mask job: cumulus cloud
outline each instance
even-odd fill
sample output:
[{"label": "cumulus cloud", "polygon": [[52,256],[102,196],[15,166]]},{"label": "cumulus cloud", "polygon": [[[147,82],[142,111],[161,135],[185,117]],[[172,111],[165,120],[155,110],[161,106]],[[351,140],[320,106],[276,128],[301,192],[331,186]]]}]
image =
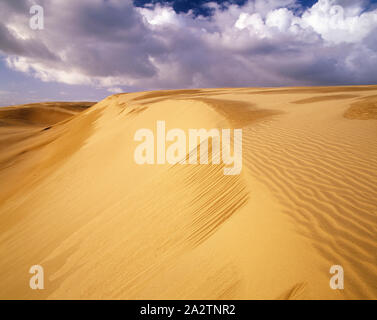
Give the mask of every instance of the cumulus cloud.
[{"label": "cumulus cloud", "polygon": [[108,88],[107,90],[112,93],[122,93],[124,90],[122,88],[116,87],[110,87],[112,88]]},{"label": "cumulus cloud", "polygon": [[52,81],[70,84],[84,84],[107,88],[111,92],[118,92],[123,86],[134,90],[168,88],[236,86],[312,85],[377,83],[377,43],[375,35],[377,28],[377,9],[366,10],[367,1],[320,0],[310,8],[303,9],[296,0],[251,0],[242,6],[231,4],[224,8],[214,3],[207,4],[212,10],[212,15],[208,17],[194,15],[190,12],[177,14],[171,7],[157,4],[138,9],[129,0],[40,0],[39,4],[45,8],[45,30],[32,31],[28,26],[30,1],[24,0],[16,1],[4,0],[0,3],[0,51],[5,54],[8,67],[31,75],[43,81]]},{"label": "cumulus cloud", "polygon": [[377,11],[367,12],[361,13],[363,8],[356,5],[357,1],[351,8],[344,7],[334,1],[319,0],[312,8],[305,12],[302,17],[301,22],[304,27],[308,26],[312,27],[314,31],[321,35],[323,39],[335,44],[344,42],[355,43],[361,43],[367,35],[370,34],[377,25]]}]

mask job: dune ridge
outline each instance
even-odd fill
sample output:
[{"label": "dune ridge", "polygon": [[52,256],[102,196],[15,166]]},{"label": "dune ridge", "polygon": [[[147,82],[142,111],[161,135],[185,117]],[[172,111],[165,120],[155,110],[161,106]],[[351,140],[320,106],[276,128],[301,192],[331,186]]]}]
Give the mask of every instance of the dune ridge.
[{"label": "dune ridge", "polygon": [[[235,88],[178,90],[117,94],[64,119],[35,128],[35,135],[0,145],[0,250],[1,254],[0,269],[4,279],[0,284],[0,297],[7,299],[94,299],[98,298],[137,299],[377,299],[377,167],[376,121],[373,116],[354,116],[367,112],[373,114],[370,104],[377,92],[377,86],[305,88]],[[223,164],[198,165],[137,165],[132,158],[137,143],[132,139],[135,131],[141,128],[150,128],[153,132],[157,120],[165,120],[167,128],[243,128],[243,170],[239,176],[223,176]],[[35,264],[43,265],[46,277],[44,290],[30,290],[28,268]],[[343,265],[345,272],[345,290],[331,290],[329,268],[335,264]],[[37,104],[32,111],[32,121],[41,123],[45,118]],[[14,130],[14,122],[0,128]],[[349,109],[353,116],[346,116]]]}]

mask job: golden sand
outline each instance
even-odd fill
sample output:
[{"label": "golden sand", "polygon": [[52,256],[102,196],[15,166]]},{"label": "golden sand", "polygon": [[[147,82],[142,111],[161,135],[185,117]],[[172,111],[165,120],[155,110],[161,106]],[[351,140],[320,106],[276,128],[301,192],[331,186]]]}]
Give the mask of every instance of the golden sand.
[{"label": "golden sand", "polygon": [[[344,299],[377,298],[377,157],[376,86],[258,89],[249,88],[161,91],[114,95],[90,107],[37,104],[0,109],[0,298],[35,299]],[[136,165],[132,155],[137,144],[132,137],[139,128],[154,128],[156,120],[165,120],[167,128],[243,128],[243,169],[241,175],[223,176],[223,165]],[[45,270],[45,290],[30,290],[29,267],[40,264]],[[331,265],[342,265],[345,275],[344,290],[332,290],[329,285]]]}]

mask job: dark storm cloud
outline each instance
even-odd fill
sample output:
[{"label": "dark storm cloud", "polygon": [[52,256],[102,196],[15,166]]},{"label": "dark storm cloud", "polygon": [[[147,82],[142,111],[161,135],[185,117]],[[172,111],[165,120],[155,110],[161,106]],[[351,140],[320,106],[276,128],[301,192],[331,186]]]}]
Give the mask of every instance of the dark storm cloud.
[{"label": "dark storm cloud", "polygon": [[19,13],[28,12],[29,9],[32,4],[30,1],[26,0],[2,0],[0,5],[0,9],[1,7],[3,11],[5,9],[9,10],[13,10],[11,12],[15,13]]},{"label": "dark storm cloud", "polygon": [[58,60],[58,58],[42,43],[31,40],[20,40],[15,38],[11,33],[4,25],[0,24],[0,51],[6,54],[23,56],[32,58],[36,58],[44,60]]}]

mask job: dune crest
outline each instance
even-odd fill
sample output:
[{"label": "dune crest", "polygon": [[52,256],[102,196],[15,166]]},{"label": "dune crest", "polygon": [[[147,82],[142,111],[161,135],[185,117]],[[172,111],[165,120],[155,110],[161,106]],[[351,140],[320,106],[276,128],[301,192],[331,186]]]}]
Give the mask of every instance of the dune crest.
[{"label": "dune crest", "polygon": [[[377,163],[376,122],[374,116],[360,117],[366,121],[350,121],[349,107],[354,119],[356,114],[375,111],[364,111],[364,103],[377,94],[377,86],[357,87],[262,89],[255,88],[172,90],[114,95],[65,119],[57,115],[53,124],[37,105],[26,112],[13,110],[18,119],[0,127],[7,135],[0,145],[0,234],[1,270],[0,297],[23,299],[94,299],[98,298],[133,299],[338,299],[377,298]],[[215,128],[243,128],[243,167],[240,175],[228,176],[223,174],[224,164],[193,165],[171,164],[138,165],[132,157],[137,144],[133,136],[138,129],[145,128],[155,131],[158,119],[166,122],[166,129]],[[35,264],[43,265],[45,272],[45,290],[30,290],[28,269]],[[346,277],[344,290],[332,290],[329,285],[331,265],[343,265]],[[33,123],[32,132],[14,139],[11,130],[24,120]]]}]

